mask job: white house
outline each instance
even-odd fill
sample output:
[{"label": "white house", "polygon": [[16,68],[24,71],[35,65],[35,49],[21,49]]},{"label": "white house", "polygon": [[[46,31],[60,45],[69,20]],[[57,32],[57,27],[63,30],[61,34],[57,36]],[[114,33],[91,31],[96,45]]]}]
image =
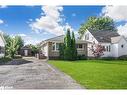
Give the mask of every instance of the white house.
[{"label": "white house", "polygon": [[95,56],[92,54],[92,51],[90,49],[92,45],[92,44],[91,43],[100,44],[101,45],[105,48],[104,55],[101,57],[118,57],[123,55],[127,55],[127,41],[124,36],[120,36],[117,32],[105,31],[98,31],[96,32],[91,30],[87,30],[84,34],[81,39],[85,41],[92,42],[87,44],[89,45],[86,46],[88,46],[87,49],[88,53],[87,51],[87,56],[91,57]]},{"label": "white house", "polygon": [[6,42],[5,41],[2,33],[0,33],[0,58],[3,57],[4,57],[5,53],[5,46]]}]

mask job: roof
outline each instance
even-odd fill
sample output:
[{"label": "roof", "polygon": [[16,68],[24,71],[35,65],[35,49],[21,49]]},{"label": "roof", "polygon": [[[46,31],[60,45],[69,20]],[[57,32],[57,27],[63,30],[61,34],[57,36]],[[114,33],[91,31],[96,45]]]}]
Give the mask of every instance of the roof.
[{"label": "roof", "polygon": [[[122,39],[120,38],[126,38],[123,36],[118,36],[116,37],[112,37],[111,40],[112,43],[117,43]],[[125,39],[125,40],[126,40],[127,39]]]},{"label": "roof", "polygon": [[[64,39],[65,35],[62,35],[58,36],[45,40],[40,43],[41,44],[45,43],[46,42],[58,42],[63,43],[64,41]],[[76,43],[88,43],[88,41],[80,40],[81,39],[76,39]]]},{"label": "roof", "polygon": [[30,46],[31,45],[26,45],[21,48],[22,49],[31,49]]},{"label": "roof", "polygon": [[98,42],[102,42],[111,43],[111,37],[115,37],[120,36],[117,32],[111,31],[105,31],[103,30],[99,31],[95,31],[89,30],[89,31],[95,38]]}]

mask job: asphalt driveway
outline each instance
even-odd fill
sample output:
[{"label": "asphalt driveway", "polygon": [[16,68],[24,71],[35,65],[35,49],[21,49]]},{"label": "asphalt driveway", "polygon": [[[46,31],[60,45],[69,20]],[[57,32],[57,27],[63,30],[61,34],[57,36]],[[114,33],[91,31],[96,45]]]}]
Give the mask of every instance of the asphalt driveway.
[{"label": "asphalt driveway", "polygon": [[[13,63],[8,64],[10,65],[1,65],[0,68],[0,89],[78,89],[83,88],[78,84],[69,76],[61,72],[52,66],[48,64],[46,60],[39,60],[35,58],[29,57],[26,58],[21,59],[23,60],[17,61],[17,60]],[[22,65],[22,61],[24,62]]]}]

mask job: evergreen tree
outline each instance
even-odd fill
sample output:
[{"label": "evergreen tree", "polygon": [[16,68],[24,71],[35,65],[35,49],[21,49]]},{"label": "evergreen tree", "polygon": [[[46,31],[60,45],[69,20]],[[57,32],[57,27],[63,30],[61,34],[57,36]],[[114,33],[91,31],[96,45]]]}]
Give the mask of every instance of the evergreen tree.
[{"label": "evergreen tree", "polygon": [[72,40],[71,44],[72,50],[71,48],[72,54],[72,60],[76,60],[77,58],[77,53],[76,44],[74,32],[72,32],[72,39],[70,40]]},{"label": "evergreen tree", "polygon": [[59,45],[59,53],[60,59],[64,59],[64,45],[65,44],[61,43]]},{"label": "evergreen tree", "polygon": [[67,33],[64,39],[65,48],[64,51],[64,59],[67,60],[72,60],[72,56],[71,45],[71,40],[70,29],[67,29]]}]

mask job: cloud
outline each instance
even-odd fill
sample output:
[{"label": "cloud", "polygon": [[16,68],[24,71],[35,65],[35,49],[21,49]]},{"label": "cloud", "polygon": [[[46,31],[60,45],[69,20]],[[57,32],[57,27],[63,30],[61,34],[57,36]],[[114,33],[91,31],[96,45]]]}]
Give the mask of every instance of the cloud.
[{"label": "cloud", "polygon": [[0,5],[0,8],[7,8],[7,5]]},{"label": "cloud", "polygon": [[62,20],[61,13],[63,11],[63,7],[57,6],[43,6],[42,9],[43,12],[40,14],[43,15],[39,18],[37,18],[35,22],[30,23],[30,27],[31,27],[33,31],[37,32],[37,33],[45,31],[51,33],[51,34],[60,35],[64,33],[63,30],[63,26],[61,24]]},{"label": "cloud", "polygon": [[28,36],[25,34],[18,34],[18,36],[24,37]]},{"label": "cloud", "polygon": [[4,21],[0,19],[0,24],[3,24],[4,22]]},{"label": "cloud", "polygon": [[114,20],[118,22],[119,21],[127,21],[127,6],[107,6],[103,8],[102,11],[101,15],[105,16],[109,16],[110,17]]},{"label": "cloud", "polygon": [[125,35],[123,36],[127,37],[127,22],[126,24],[118,26],[118,28],[117,26],[118,32],[120,35]]}]

